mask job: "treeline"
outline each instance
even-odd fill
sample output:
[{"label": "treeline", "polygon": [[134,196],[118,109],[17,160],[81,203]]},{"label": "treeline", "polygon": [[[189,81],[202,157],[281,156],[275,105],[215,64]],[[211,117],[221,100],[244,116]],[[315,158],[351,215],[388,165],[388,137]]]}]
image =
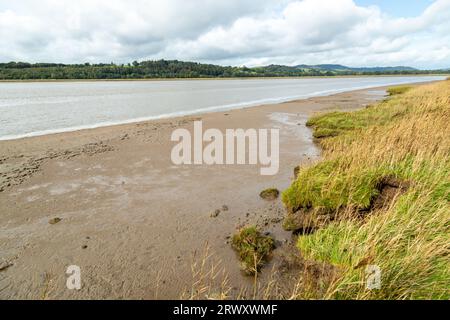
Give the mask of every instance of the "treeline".
[{"label": "treeline", "polygon": [[386,72],[365,72],[334,70],[325,70],[275,65],[254,68],[223,66],[173,60],[159,60],[157,61],[147,61],[124,64],[92,64],[88,63],[80,64],[31,63],[21,62],[0,63],[0,80],[42,80],[75,79],[140,79],[163,78],[217,78],[240,77],[290,77],[313,76],[358,75],[407,74],[425,74],[448,73],[448,71],[440,70],[401,70]]}]

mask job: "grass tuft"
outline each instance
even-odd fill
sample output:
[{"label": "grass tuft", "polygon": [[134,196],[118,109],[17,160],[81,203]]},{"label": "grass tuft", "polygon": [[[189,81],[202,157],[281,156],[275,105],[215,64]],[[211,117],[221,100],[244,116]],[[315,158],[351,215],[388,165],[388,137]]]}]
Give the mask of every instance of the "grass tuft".
[{"label": "grass tuft", "polygon": [[402,94],[412,89],[412,87],[410,86],[396,86],[387,89],[388,94],[391,96]]},{"label": "grass tuft", "polygon": [[274,188],[264,189],[260,194],[260,197],[266,200],[274,200],[278,198],[280,193],[278,189]]},{"label": "grass tuft", "polygon": [[242,268],[248,275],[253,275],[260,271],[260,270],[267,260],[271,252],[275,247],[275,243],[272,237],[262,235],[256,227],[252,226],[252,227],[243,228],[236,234],[232,237],[232,246],[237,252],[242,263]]}]

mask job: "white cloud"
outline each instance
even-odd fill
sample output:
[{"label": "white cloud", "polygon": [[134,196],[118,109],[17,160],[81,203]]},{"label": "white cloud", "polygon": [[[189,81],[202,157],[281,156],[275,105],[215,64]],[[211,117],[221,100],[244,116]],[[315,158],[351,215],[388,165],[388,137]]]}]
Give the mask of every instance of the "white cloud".
[{"label": "white cloud", "polygon": [[19,60],[33,61],[90,62],[128,62],[134,59],[163,58],[173,58],[223,64],[250,65],[273,63],[293,64],[310,63],[340,63],[354,66],[371,65],[410,65],[427,68],[450,67],[450,0],[436,0],[420,16],[411,18],[393,18],[383,13],[376,6],[366,7],[357,6],[352,0],[305,0],[301,1],[275,0],[198,0],[194,1],[172,0],[159,1],[155,0],[89,0],[70,1],[66,0],[19,0],[5,4],[0,3],[0,61]]}]

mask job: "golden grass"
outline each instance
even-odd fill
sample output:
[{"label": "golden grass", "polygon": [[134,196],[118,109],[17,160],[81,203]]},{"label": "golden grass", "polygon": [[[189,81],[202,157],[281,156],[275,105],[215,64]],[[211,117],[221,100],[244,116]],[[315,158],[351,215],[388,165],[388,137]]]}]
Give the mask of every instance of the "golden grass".
[{"label": "golden grass", "polygon": [[229,283],[228,275],[222,265],[221,261],[216,258],[211,252],[208,244],[206,244],[204,249],[199,255],[195,254],[192,258],[191,268],[192,276],[192,284],[190,288],[186,288],[180,297],[181,299],[196,300],[225,300],[229,298],[229,294],[232,288]]}]

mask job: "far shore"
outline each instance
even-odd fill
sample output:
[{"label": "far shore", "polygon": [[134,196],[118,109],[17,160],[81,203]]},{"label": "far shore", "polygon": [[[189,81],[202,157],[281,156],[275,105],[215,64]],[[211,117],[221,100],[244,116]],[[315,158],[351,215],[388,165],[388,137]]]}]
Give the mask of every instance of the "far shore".
[{"label": "far shore", "polygon": [[347,75],[325,76],[313,76],[291,77],[288,76],[284,77],[228,77],[224,78],[216,77],[184,78],[141,78],[119,79],[30,79],[4,80],[0,79],[0,83],[27,83],[40,82],[44,83],[46,82],[50,83],[61,82],[91,82],[114,81],[120,82],[123,81],[167,81],[188,81],[211,80],[253,80],[276,79],[292,79],[325,78],[349,78],[372,77],[405,77],[412,76],[410,77],[419,76],[444,76],[442,77],[450,76],[450,73],[446,74],[395,74],[354,75]]}]

